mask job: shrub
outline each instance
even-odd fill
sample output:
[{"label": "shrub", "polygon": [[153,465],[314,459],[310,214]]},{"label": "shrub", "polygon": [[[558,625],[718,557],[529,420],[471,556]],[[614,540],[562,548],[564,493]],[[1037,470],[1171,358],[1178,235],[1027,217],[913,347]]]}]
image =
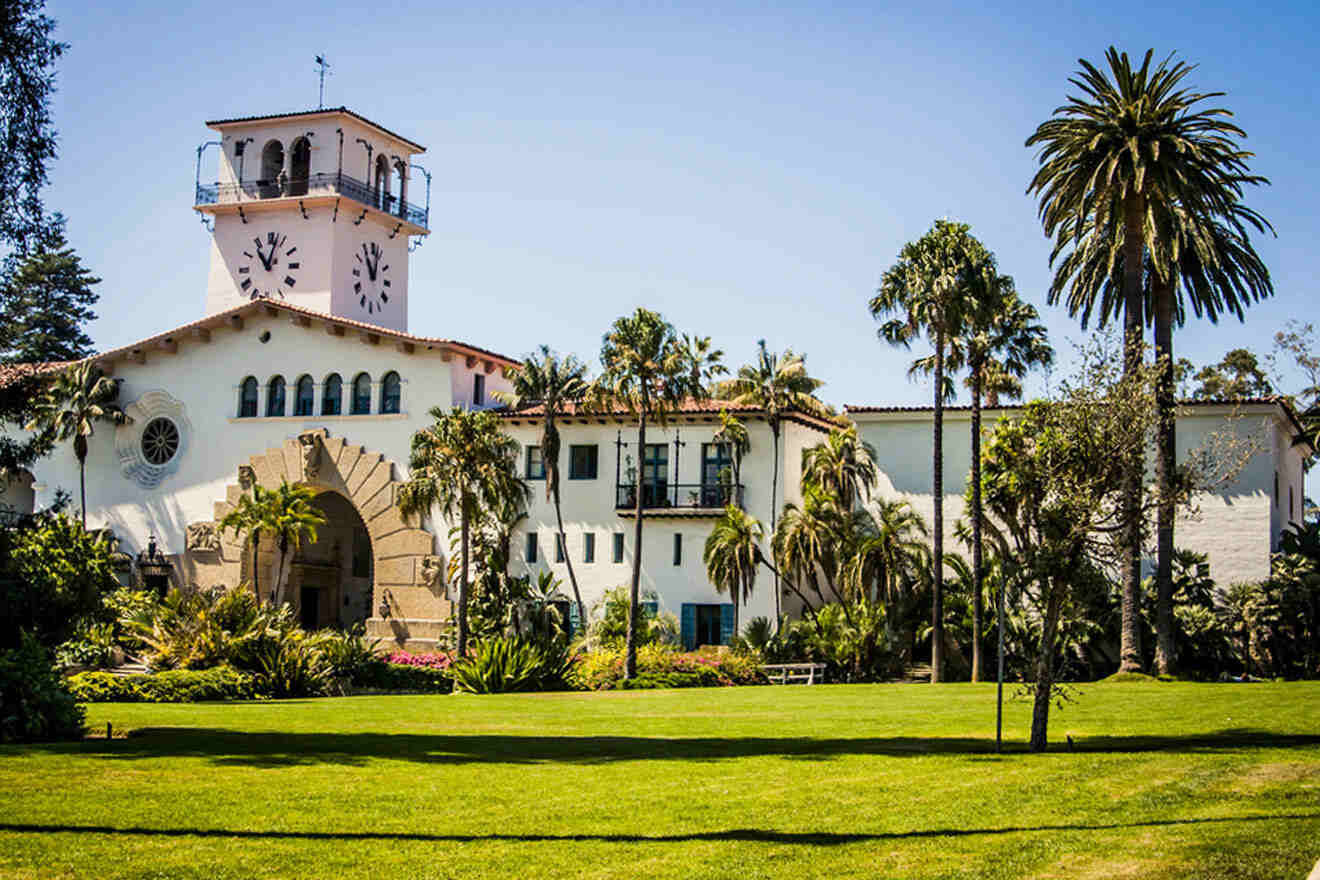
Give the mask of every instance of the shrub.
[{"label": "shrub", "polygon": [[120,676],[105,672],[87,672],[74,675],[68,680],[69,688],[79,702],[189,702],[252,699],[262,695],[253,676],[225,666],[204,670],[173,670],[147,675]]},{"label": "shrub", "polygon": [[377,651],[379,639],[367,639],[359,625],[347,632],[323,631],[316,635],[315,644],[320,651],[332,678],[357,685],[374,677],[383,662]]},{"label": "shrub", "polygon": [[459,659],[450,670],[457,688],[474,693],[501,693],[566,689],[572,661],[571,651],[561,642],[542,644],[520,638],[507,639],[489,639],[478,644],[472,656]]},{"label": "shrub", "polygon": [[245,667],[251,669],[262,693],[281,698],[313,696],[325,693],[331,684],[332,670],[319,648],[318,639],[295,627],[271,627],[252,640],[243,658]]},{"label": "shrub", "polygon": [[389,654],[386,660],[389,664],[422,667],[440,670],[448,669],[453,663],[452,655],[442,652],[413,654],[407,652],[400,651]]},{"label": "shrub", "polygon": [[53,666],[51,657],[34,636],[22,632],[17,648],[0,652],[0,742],[29,742],[80,739],[83,731],[85,714]]},{"label": "shrub", "polygon": [[637,664],[638,676],[629,682],[623,682],[624,657],[622,650],[601,650],[578,656],[574,666],[571,680],[576,687],[589,690],[746,685],[765,683],[766,679],[759,669],[759,659],[755,655],[735,653],[727,650],[707,648],[694,652],[677,652],[659,645],[649,645],[639,648]]},{"label": "shrub", "polygon": [[111,653],[116,643],[114,624],[84,619],[76,627],[71,638],[58,646],[55,652],[56,662],[60,667],[77,666],[98,669],[111,666]]},{"label": "shrub", "polygon": [[[591,607],[590,615],[592,619],[584,642],[592,650],[598,648],[615,649],[625,644],[629,610],[631,606],[628,588],[620,586],[608,591]],[[676,646],[679,641],[679,622],[672,613],[652,611],[648,603],[656,601],[656,593],[643,594],[643,602],[639,615],[639,626],[637,636],[637,645],[658,644]]]},{"label": "shrub", "polygon": [[362,689],[398,692],[447,693],[453,691],[454,682],[448,671],[430,666],[385,662],[375,669],[368,678],[353,683]]}]

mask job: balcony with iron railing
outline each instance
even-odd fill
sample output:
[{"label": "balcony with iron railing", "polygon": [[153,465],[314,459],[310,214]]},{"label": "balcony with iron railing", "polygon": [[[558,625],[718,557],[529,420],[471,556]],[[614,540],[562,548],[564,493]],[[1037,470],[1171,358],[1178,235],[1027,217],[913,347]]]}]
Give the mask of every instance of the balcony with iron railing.
[{"label": "balcony with iron railing", "polygon": [[[743,488],[742,484],[720,483],[703,483],[691,484],[660,482],[643,482],[641,486],[643,509],[649,512],[658,511],[668,511],[691,514],[705,512],[715,516],[730,503],[741,508],[743,501]],[[633,483],[616,485],[616,510],[624,514],[635,510],[637,501],[637,484]]]},{"label": "balcony with iron railing", "polygon": [[322,196],[337,196],[349,198],[359,203],[424,229],[429,228],[429,207],[422,207],[403,201],[396,195],[390,194],[343,173],[322,173],[310,175],[307,179],[291,179],[283,181],[259,180],[236,183],[196,184],[195,206],[241,204],[281,198],[306,198]]}]

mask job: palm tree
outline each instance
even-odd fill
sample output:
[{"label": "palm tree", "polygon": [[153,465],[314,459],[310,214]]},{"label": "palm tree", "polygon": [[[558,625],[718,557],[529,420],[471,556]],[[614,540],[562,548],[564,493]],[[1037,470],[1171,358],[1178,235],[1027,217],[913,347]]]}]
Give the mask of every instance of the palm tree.
[{"label": "palm tree", "polygon": [[[764,338],[759,342],[756,362],[741,367],[733,378],[721,382],[715,389],[715,396],[739,406],[755,407],[761,410],[772,435],[773,452],[772,459],[771,532],[775,532],[777,522],[780,427],[783,413],[796,409],[820,416],[829,417],[828,409],[813,396],[824,383],[807,374],[804,358],[788,349],[780,355],[769,353]],[[776,578],[775,595],[776,623],[782,617],[780,591]]]},{"label": "palm tree", "polygon": [[750,448],[750,438],[745,424],[735,416],[731,415],[727,409],[722,408],[718,416],[720,426],[713,436],[713,442],[727,446],[732,459],[732,479],[735,487],[741,486],[741,461]]},{"label": "palm tree", "polygon": [[253,548],[252,581],[255,597],[260,599],[258,588],[258,554],[261,537],[265,534],[275,537],[280,554],[275,571],[275,581],[271,593],[271,603],[277,607],[285,602],[284,589],[292,550],[297,550],[305,534],[314,543],[317,539],[317,527],[325,524],[326,518],[312,503],[317,493],[309,487],[283,480],[277,489],[266,489],[258,484],[253,486],[251,495],[245,494],[220,522],[221,530],[232,530],[237,534],[248,533]]},{"label": "palm tree", "polygon": [[500,431],[498,419],[489,411],[467,411],[457,407],[448,412],[439,406],[428,411],[434,424],[417,432],[412,438],[408,479],[399,491],[398,505],[405,515],[424,514],[438,506],[449,519],[457,515],[460,521],[460,587],[457,618],[458,626],[457,653],[464,657],[467,646],[467,605],[469,589],[469,562],[472,525],[480,521],[484,512],[500,507],[503,501],[514,496],[526,496],[527,488],[516,472],[517,443]]},{"label": "palm tree", "polygon": [[266,527],[270,505],[266,498],[271,492],[258,484],[254,484],[250,495],[245,493],[240,497],[237,504],[229,510],[219,523],[221,531],[234,531],[237,537],[246,533],[252,548],[251,583],[255,600],[260,601],[258,563],[259,565],[259,547],[262,534]]},{"label": "palm tree", "polygon": [[823,605],[828,601],[822,588],[822,579],[842,608],[845,616],[851,623],[851,612],[838,584],[844,561],[849,555],[851,518],[839,508],[834,498],[819,487],[807,481],[803,486],[803,504],[787,503],[772,538],[772,549],[778,570],[787,576],[786,583],[810,609],[808,598],[792,582],[801,582],[810,587]]},{"label": "palm tree", "polygon": [[[633,314],[616,320],[604,337],[601,352],[602,374],[591,387],[589,396],[592,407],[621,407],[638,417],[637,449],[640,455],[645,451],[648,419],[663,427],[685,400],[706,397],[708,392],[702,378],[711,374],[716,365],[710,359],[699,365],[691,360],[692,349],[681,342],[675,329],[657,313],[639,307]],[[624,677],[630,679],[636,676],[636,653],[644,512],[644,495],[639,474],[635,495],[635,531]]]},{"label": "palm tree", "polygon": [[869,304],[870,313],[878,320],[895,313],[900,315],[883,323],[878,332],[881,340],[908,348],[913,340],[925,333],[934,348],[933,488],[932,629],[931,682],[938,683],[943,677],[943,404],[946,394],[945,358],[950,342],[961,334],[970,289],[988,272],[993,271],[993,262],[983,245],[970,235],[968,225],[939,219],[925,236],[904,246],[896,263],[884,273],[879,289]]},{"label": "palm tree", "polygon": [[274,605],[279,606],[287,601],[284,592],[289,568],[292,558],[291,551],[298,549],[305,534],[314,544],[317,539],[317,527],[326,523],[325,516],[311,504],[317,493],[308,486],[281,481],[280,487],[265,494],[263,505],[265,512],[263,519],[263,530],[275,537],[280,553],[273,596]]},{"label": "palm tree", "polygon": [[[1169,58],[1152,67],[1152,50],[1135,70],[1127,55],[1111,47],[1106,54],[1108,75],[1083,59],[1081,71],[1069,81],[1085,94],[1056,109],[1025,143],[1040,146],[1040,166],[1027,191],[1040,195],[1040,214],[1046,235],[1056,239],[1052,261],[1066,252],[1050,291],[1050,303],[1057,302],[1066,287],[1070,315],[1082,311],[1083,322],[1100,299],[1101,321],[1118,311],[1115,292],[1121,292],[1128,375],[1134,377],[1142,358],[1143,322],[1149,312],[1154,318],[1157,356],[1163,359],[1156,467],[1161,499],[1172,498],[1175,466],[1172,327],[1179,313],[1178,279],[1185,279],[1181,243],[1188,243],[1221,291],[1243,290],[1235,282],[1222,287],[1224,277],[1252,277],[1257,260],[1246,237],[1246,223],[1262,231],[1264,220],[1240,204],[1244,187],[1268,182],[1248,172],[1250,154],[1238,148],[1236,140],[1246,133],[1227,120],[1228,110],[1197,106],[1223,93],[1196,93],[1180,86],[1193,67]],[[1126,556],[1124,568],[1122,670],[1141,669],[1138,618],[1141,547],[1140,497],[1144,463],[1138,451],[1130,456],[1125,481]],[[1172,668],[1172,596],[1173,504],[1163,500],[1159,507],[1157,581],[1168,614],[1161,617],[1157,667]],[[1228,236],[1238,248],[1216,253],[1203,246],[1215,224],[1227,224],[1238,234]],[[1188,291],[1194,304],[1205,290],[1194,285]],[[1224,259],[1236,249],[1245,262]],[[1268,295],[1268,284],[1253,293]]]},{"label": "palm tree", "polygon": [[704,545],[703,559],[709,579],[719,593],[729,593],[733,607],[733,627],[735,633],[739,632],[739,608],[752,594],[758,565],[763,559],[759,546],[764,536],[764,528],[759,521],[739,507],[729,504],[714,526]]},{"label": "palm tree", "polygon": [[856,595],[883,601],[887,608],[887,619],[896,618],[897,606],[907,598],[908,590],[914,579],[910,573],[924,565],[929,555],[929,531],[924,520],[907,501],[879,499],[871,515],[873,523],[871,530],[859,543],[845,569],[845,578],[850,590]]},{"label": "palm tree", "polygon": [[559,455],[561,444],[556,419],[570,405],[581,401],[589,387],[586,381],[587,366],[571,355],[561,358],[543,344],[538,352],[528,356],[512,377],[512,392],[494,392],[495,399],[515,409],[537,404],[543,408],[541,448],[544,465],[547,498],[553,501],[557,526],[557,539],[563,549],[571,586],[581,622],[587,621],[586,610],[566,543],[561,506]]},{"label": "palm tree", "polygon": [[859,437],[856,426],[850,425],[830,430],[825,440],[802,452],[802,481],[817,486],[834,499],[843,513],[851,511],[857,499],[868,498],[878,479],[875,461],[876,452],[873,446]]},{"label": "palm tree", "polygon": [[985,394],[996,407],[1001,396],[1016,399],[1022,395],[1021,379],[1032,366],[1048,367],[1053,362],[1053,348],[1048,344],[1046,327],[1038,323],[1039,315],[1035,307],[1018,298],[1012,277],[990,271],[974,289],[975,302],[960,346],[968,373],[966,380],[972,395],[971,428],[971,525],[972,551],[971,580],[973,599],[972,681],[977,682],[982,679],[983,665],[980,638],[984,608],[984,579],[983,510],[980,481],[980,466],[982,399]]},{"label": "palm tree", "polygon": [[115,402],[120,386],[91,361],[81,361],[60,374],[34,402],[33,415],[26,429],[46,432],[57,442],[71,441],[80,471],[80,494],[82,525],[86,529],[87,515],[85,469],[90,440],[99,421],[121,426],[131,420]]}]

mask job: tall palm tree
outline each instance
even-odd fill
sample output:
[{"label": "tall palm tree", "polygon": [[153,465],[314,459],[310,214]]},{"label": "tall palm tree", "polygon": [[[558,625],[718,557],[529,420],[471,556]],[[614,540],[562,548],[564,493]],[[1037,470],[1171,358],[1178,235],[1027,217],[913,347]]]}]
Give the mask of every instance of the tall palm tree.
[{"label": "tall palm tree", "polygon": [[851,424],[845,427],[832,429],[824,441],[802,452],[802,481],[817,486],[834,499],[841,511],[847,512],[852,510],[857,499],[869,498],[878,478],[875,460],[876,453],[873,446],[859,437],[856,426]]},{"label": "tall palm tree", "polygon": [[276,579],[273,594],[274,605],[278,606],[286,603],[285,589],[293,551],[299,547],[304,536],[308,537],[314,544],[317,539],[317,527],[325,524],[326,518],[312,503],[317,493],[310,487],[282,480],[280,486],[266,494],[264,501],[265,513],[263,525],[265,530],[275,538],[280,554],[276,570]]},{"label": "tall palm tree", "polygon": [[[1261,231],[1263,219],[1240,205],[1244,187],[1268,182],[1248,172],[1249,154],[1236,144],[1246,133],[1227,119],[1229,111],[1201,104],[1224,93],[1197,93],[1180,85],[1193,68],[1170,57],[1152,67],[1152,50],[1135,69],[1127,56],[1111,46],[1106,55],[1108,74],[1083,59],[1080,72],[1069,81],[1085,95],[1071,97],[1025,143],[1040,148],[1040,166],[1027,191],[1039,195],[1042,227],[1056,241],[1052,261],[1067,251],[1051,287],[1050,302],[1056,302],[1067,287],[1070,313],[1087,315],[1101,299],[1101,320],[1117,311],[1113,288],[1120,290],[1125,330],[1125,365],[1130,376],[1140,367],[1144,319],[1154,317],[1157,355],[1167,361],[1160,385],[1157,464],[1160,498],[1172,498],[1175,466],[1172,327],[1177,315],[1177,279],[1183,274],[1180,241],[1206,240],[1206,231],[1217,223],[1229,223],[1249,250],[1244,219]],[[1136,451],[1130,457],[1124,483],[1126,520],[1121,670],[1141,668],[1137,623],[1141,549],[1140,497],[1144,462]],[[1172,668],[1172,591],[1173,505],[1159,504],[1157,589],[1169,611],[1160,627],[1157,667]],[[1219,277],[1251,275],[1251,269],[1202,247],[1197,257]]]},{"label": "tall palm tree", "polygon": [[108,377],[92,361],[81,361],[59,374],[35,400],[32,417],[26,429],[47,432],[57,443],[72,440],[73,451],[79,464],[82,526],[86,529],[87,515],[85,465],[89,450],[89,442],[99,421],[118,426],[131,420],[116,403],[119,388],[117,383]]},{"label": "tall palm tree", "polygon": [[513,496],[527,496],[527,486],[516,474],[517,443],[501,431],[498,419],[489,411],[469,411],[456,407],[448,412],[439,406],[428,411],[434,424],[419,431],[412,437],[408,479],[399,491],[398,505],[405,515],[424,514],[438,506],[447,518],[458,516],[460,523],[460,590],[458,604],[457,652],[461,656],[466,654],[468,633],[467,616],[471,530],[487,511],[500,507],[503,500]]},{"label": "tall palm tree", "polygon": [[759,521],[739,507],[729,504],[714,526],[704,545],[703,559],[708,577],[718,593],[729,593],[733,607],[733,624],[735,633],[739,632],[739,608],[752,595],[758,565],[763,559],[759,546],[764,536],[764,528]]},{"label": "tall palm tree", "polygon": [[946,394],[945,359],[950,342],[961,334],[968,306],[969,290],[986,273],[994,269],[989,253],[970,233],[968,225],[939,219],[925,236],[904,246],[896,263],[884,273],[880,286],[868,307],[877,320],[896,313],[878,329],[881,340],[908,348],[914,339],[926,334],[934,350],[932,370],[934,376],[933,461],[932,645],[931,682],[938,683],[943,676],[943,404]]},{"label": "tall palm tree", "polygon": [[982,395],[993,395],[993,405],[998,405],[1000,396],[1015,399],[1021,397],[1021,380],[1032,366],[1048,367],[1053,362],[1053,352],[1036,308],[1018,298],[1012,277],[990,272],[973,288],[975,301],[962,341],[962,351],[968,373],[966,380],[972,395],[971,430],[971,517],[972,551],[971,578],[973,602],[972,682],[980,681],[984,672],[980,640],[984,610],[984,587],[983,508],[980,481]]},{"label": "tall palm tree", "polygon": [[581,402],[587,391],[587,366],[572,355],[560,357],[543,344],[537,352],[527,357],[512,377],[511,392],[495,391],[494,397],[514,409],[537,404],[543,408],[541,448],[544,465],[547,498],[553,501],[557,526],[557,539],[565,551],[564,556],[580,620],[585,623],[587,617],[571,556],[567,551],[561,504],[559,455],[561,446],[556,420],[569,406]]},{"label": "tall palm tree", "polygon": [[[603,372],[591,386],[589,397],[593,407],[621,407],[638,417],[637,449],[640,455],[645,449],[648,420],[664,428],[669,417],[686,400],[709,396],[703,380],[716,366],[711,362],[693,363],[690,349],[681,342],[675,329],[657,313],[639,307],[633,314],[617,319],[603,338],[601,356]],[[644,512],[644,495],[640,482],[635,493],[635,531],[624,676],[627,680],[635,677]]]},{"label": "tall palm tree", "polygon": [[[778,355],[769,352],[764,339],[758,342],[757,358],[754,363],[741,366],[734,377],[719,383],[715,390],[716,397],[740,406],[756,407],[762,411],[772,435],[773,452],[772,457],[771,532],[776,530],[778,506],[779,449],[781,421],[785,412],[796,409],[820,416],[829,417],[828,409],[813,396],[824,383],[811,377],[807,372],[804,358],[789,349]],[[776,622],[782,617],[780,590],[776,578],[775,595]]]}]

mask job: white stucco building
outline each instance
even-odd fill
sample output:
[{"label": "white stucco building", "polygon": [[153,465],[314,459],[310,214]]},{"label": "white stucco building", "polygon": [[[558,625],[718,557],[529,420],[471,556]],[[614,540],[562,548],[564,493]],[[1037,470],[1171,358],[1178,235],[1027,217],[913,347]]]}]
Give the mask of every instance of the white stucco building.
[{"label": "white stucco building", "polygon": [[[220,153],[218,182],[198,185],[194,208],[212,221],[211,266],[200,319],[93,358],[120,386],[120,400],[133,422],[97,430],[87,462],[88,525],[113,529],[126,552],[138,553],[154,536],[179,586],[234,586],[251,580],[251,554],[215,524],[253,483],[274,487],[283,479],[312,485],[329,525],[295,557],[287,592],[308,626],[367,624],[369,631],[417,650],[429,647],[447,624],[454,596],[444,577],[448,526],[438,515],[409,521],[395,507],[396,491],[406,475],[410,439],[433,407],[490,407],[518,361],[481,345],[409,332],[408,241],[427,234],[428,212],[407,189],[409,164],[423,147],[343,108],[212,122]],[[634,552],[632,503],[639,486],[648,510],[643,549],[643,589],[681,620],[689,644],[727,640],[729,609],[704,576],[702,545],[726,497],[718,476],[728,457],[713,441],[719,405],[691,405],[662,428],[649,429],[646,449],[636,449],[636,423],[625,413],[575,414],[561,420],[565,545],[588,603],[629,580]],[[1182,452],[1228,423],[1262,436],[1261,450],[1225,491],[1202,500],[1200,517],[1180,526],[1178,543],[1210,554],[1212,576],[1222,582],[1263,577],[1281,528],[1301,514],[1303,449],[1293,414],[1275,401],[1188,408],[1178,422]],[[931,505],[930,410],[918,408],[852,407],[847,412],[879,454],[881,496],[907,498],[928,518]],[[522,447],[520,466],[533,487],[528,515],[515,537],[515,573],[551,569],[570,590],[539,463],[540,424],[533,411],[501,415],[507,431]],[[0,502],[20,511],[44,508],[60,489],[76,491],[80,473],[70,449],[60,448],[5,486]],[[772,438],[762,412],[741,409],[752,444],[741,468],[740,502],[767,526],[771,520]],[[795,412],[781,423],[778,502],[797,501],[802,451],[823,439],[829,424]],[[969,460],[966,410],[953,408],[945,425],[946,520],[950,528],[959,514]],[[774,614],[775,598],[767,575],[741,617]],[[257,575],[269,585],[275,548],[262,546]]]}]

